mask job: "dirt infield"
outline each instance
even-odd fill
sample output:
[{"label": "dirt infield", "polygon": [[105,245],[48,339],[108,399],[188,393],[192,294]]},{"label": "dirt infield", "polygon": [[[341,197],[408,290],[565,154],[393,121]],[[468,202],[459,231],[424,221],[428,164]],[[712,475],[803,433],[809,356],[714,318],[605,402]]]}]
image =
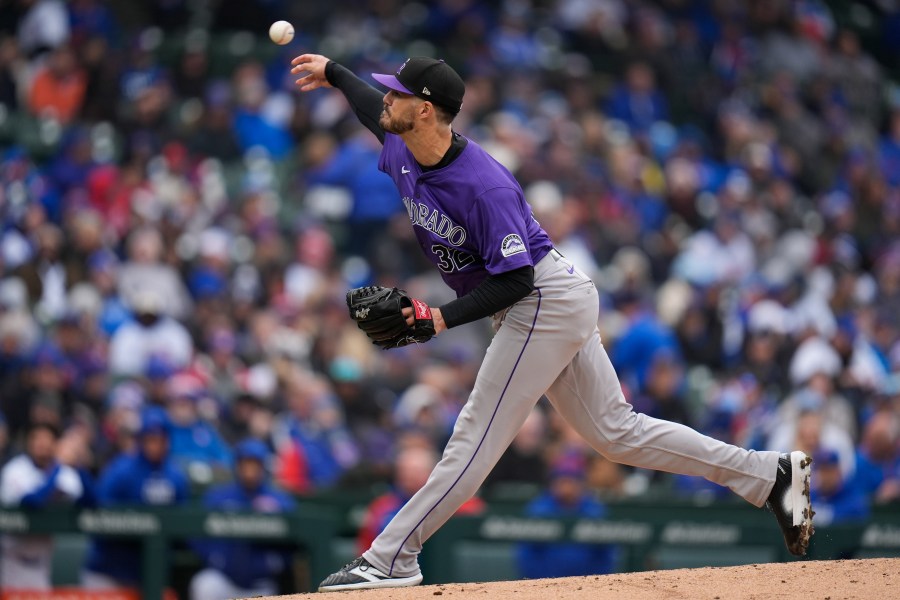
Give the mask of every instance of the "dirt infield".
[{"label": "dirt infield", "polygon": [[900,558],[829,561],[801,561],[786,563],[746,565],[737,567],[672,570],[546,580],[460,584],[445,584],[408,588],[346,592],[328,596],[304,594],[273,597],[263,600],[292,600],[333,598],[337,600],[409,600],[478,598],[526,600],[586,599],[599,600],[619,600],[694,599],[721,600],[753,599],[766,600],[801,598],[805,600],[881,599],[896,598],[900,587]]}]

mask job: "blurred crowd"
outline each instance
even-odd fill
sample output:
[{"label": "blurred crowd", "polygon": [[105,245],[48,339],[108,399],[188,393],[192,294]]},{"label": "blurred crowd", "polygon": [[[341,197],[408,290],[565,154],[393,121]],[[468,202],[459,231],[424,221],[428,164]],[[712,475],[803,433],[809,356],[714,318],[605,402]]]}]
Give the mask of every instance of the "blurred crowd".
[{"label": "blurred crowd", "polygon": [[[821,523],[864,517],[872,504],[900,501],[900,9],[891,1],[858,3],[812,0],[547,0],[289,3],[281,0],[201,1],[6,0],[0,11],[0,461],[21,453],[29,427],[40,423],[60,432],[60,461],[95,478],[136,448],[146,411],[164,412],[171,460],[194,492],[232,477],[235,445],[249,438],[264,443],[268,468],[280,488],[300,495],[390,481],[398,454],[441,452],[491,337],[486,322],[454,329],[425,345],[378,352],[346,317],[345,290],[363,284],[399,285],[436,305],[450,299],[436,272],[421,258],[391,180],[377,170],[378,141],[359,125],[340,93],[325,89],[299,97],[288,68],[291,57],[310,50],[325,54],[360,73],[396,68],[408,54],[442,56],[465,77],[468,91],[454,128],[478,141],[518,177],[539,221],[563,253],[593,277],[601,291],[600,328],[630,402],[639,410],[752,449],[805,450],[816,458],[814,501]],[[595,495],[626,498],[658,485],[689,497],[724,494],[707,482],[632,471],[595,456],[542,402],[488,481],[483,495],[513,484],[543,485],[556,473]],[[263,38],[270,22],[282,18],[293,21],[298,37],[283,49]]]}]

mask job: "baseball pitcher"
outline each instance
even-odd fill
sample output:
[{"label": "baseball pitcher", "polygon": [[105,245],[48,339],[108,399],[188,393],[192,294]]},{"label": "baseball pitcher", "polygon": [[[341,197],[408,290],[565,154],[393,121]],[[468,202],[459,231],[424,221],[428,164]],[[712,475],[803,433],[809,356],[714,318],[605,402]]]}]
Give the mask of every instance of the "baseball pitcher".
[{"label": "baseball pitcher", "polygon": [[364,554],[324,580],[318,591],[411,586],[423,581],[417,558],[424,542],[478,489],[541,396],[545,393],[554,407],[600,453],[615,461],[639,467],[703,477],[725,486],[756,506],[769,505],[793,554],[804,554],[813,530],[809,498],[810,458],[801,451],[784,455],[741,449],[702,435],[689,428],[635,413],[626,401],[597,329],[599,296],[591,280],[558,251],[533,216],[521,188],[512,175],[476,143],[453,130],[452,122],[462,105],[465,87],[459,75],[444,61],[421,57],[410,58],[393,74],[372,74],[373,79],[389,90],[384,94],[323,55],[304,54],[291,61],[300,91],[334,86],[344,94],[358,118],[384,145],[378,166],[395,181],[421,249],[440,271],[444,281],[456,292],[458,298],[440,307],[431,307],[397,289],[370,287],[348,292],[350,315],[378,346],[389,348],[426,341],[445,330],[492,315],[496,335],[489,346],[472,391],[459,416],[442,458],[422,489],[411,498]]}]

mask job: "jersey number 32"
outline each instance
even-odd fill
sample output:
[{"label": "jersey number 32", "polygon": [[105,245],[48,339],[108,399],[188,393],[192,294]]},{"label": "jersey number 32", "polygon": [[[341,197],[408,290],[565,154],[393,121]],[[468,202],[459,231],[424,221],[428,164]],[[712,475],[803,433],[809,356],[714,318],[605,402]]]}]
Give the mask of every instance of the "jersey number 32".
[{"label": "jersey number 32", "polygon": [[475,261],[475,259],[471,254],[439,244],[435,244],[430,248],[437,258],[437,264],[441,271],[448,273],[462,270]]}]

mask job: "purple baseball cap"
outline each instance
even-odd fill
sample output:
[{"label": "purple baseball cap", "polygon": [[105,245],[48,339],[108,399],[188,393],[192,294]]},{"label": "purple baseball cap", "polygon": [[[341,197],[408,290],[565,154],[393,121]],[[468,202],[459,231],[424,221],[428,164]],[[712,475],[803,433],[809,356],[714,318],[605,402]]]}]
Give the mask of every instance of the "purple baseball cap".
[{"label": "purple baseball cap", "polygon": [[373,73],[372,77],[378,82],[392,90],[405,94],[416,96],[441,106],[454,114],[458,113],[461,107],[465,90],[464,82],[454,69],[441,60],[425,57],[410,57],[398,69],[395,74],[387,74]]},{"label": "purple baseball cap", "polygon": [[372,73],[372,78],[386,87],[395,91],[410,95],[414,95],[414,93],[402,84],[395,75],[390,74]]}]

